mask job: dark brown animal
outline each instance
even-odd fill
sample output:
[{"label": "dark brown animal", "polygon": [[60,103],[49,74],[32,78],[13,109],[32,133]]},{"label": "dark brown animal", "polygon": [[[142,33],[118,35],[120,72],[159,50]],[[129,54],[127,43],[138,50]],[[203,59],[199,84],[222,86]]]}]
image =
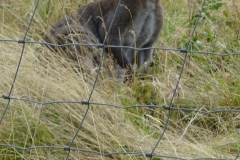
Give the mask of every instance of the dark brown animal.
[{"label": "dark brown animal", "polygon": [[[53,26],[49,33],[44,38],[45,42],[58,44],[71,43],[95,43],[99,44],[103,43],[104,39],[112,21],[113,21],[112,27],[108,35],[106,43],[109,45],[124,46],[143,48],[153,47],[158,38],[163,25],[163,9],[160,0],[121,0],[121,4],[117,12],[115,19],[113,20],[114,13],[117,7],[119,0],[98,0],[88,4],[80,8],[74,13],[62,19]],[[152,58],[153,50],[145,50],[139,51],[127,48],[116,48],[113,47],[109,48],[105,48],[106,53],[112,53],[115,60],[120,67],[134,70],[134,66],[139,71],[141,67],[141,72],[145,73]],[[90,59],[94,59],[98,61],[98,56],[96,53],[89,55]],[[69,57],[74,60],[78,60],[76,54],[71,54]],[[82,54],[81,46],[77,46],[77,54]],[[92,48],[87,51],[92,53]],[[92,63],[88,59],[87,63]],[[55,47],[49,47],[55,50]],[[66,50],[67,46],[62,48]]]}]

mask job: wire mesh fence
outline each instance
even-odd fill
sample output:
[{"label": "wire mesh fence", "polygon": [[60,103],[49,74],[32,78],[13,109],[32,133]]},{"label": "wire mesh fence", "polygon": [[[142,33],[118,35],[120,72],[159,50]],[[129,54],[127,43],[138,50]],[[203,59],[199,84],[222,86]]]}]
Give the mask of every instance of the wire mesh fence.
[{"label": "wire mesh fence", "polygon": [[[176,98],[177,90],[182,77],[188,56],[192,53],[197,54],[203,54],[223,57],[228,56],[240,55],[240,52],[222,53],[199,51],[195,51],[190,48],[190,44],[195,33],[198,24],[202,14],[204,5],[206,0],[203,0],[201,4],[201,8],[199,8],[199,12],[192,29],[187,43],[185,47],[180,49],[172,48],[155,47],[147,48],[137,48],[126,46],[121,46],[107,45],[106,42],[108,35],[106,35],[104,40],[102,44],[84,44],[74,43],[59,45],[42,42],[30,41],[26,40],[27,36],[36,12],[38,8],[39,0],[37,0],[36,4],[24,36],[21,40],[5,39],[0,39],[1,43],[7,42],[16,43],[22,44],[22,50],[19,59],[15,74],[12,81],[10,89],[8,94],[2,93],[1,99],[5,100],[7,103],[3,111],[0,115],[0,126],[10,106],[12,101],[20,101],[35,104],[41,105],[58,104],[66,103],[71,104],[81,104],[87,106],[83,117],[79,123],[76,131],[71,140],[67,146],[38,146],[22,147],[18,145],[12,144],[8,144],[0,143],[0,146],[2,149],[7,148],[12,148],[15,150],[19,150],[23,151],[30,150],[44,149],[61,150],[66,151],[66,159],[71,159],[70,154],[72,151],[84,153],[90,153],[107,157],[115,155],[133,155],[138,156],[141,158],[146,158],[153,159],[157,158],[176,159],[192,159],[175,156],[158,154],[156,151],[157,146],[159,146],[168,127],[171,117],[171,113],[175,111],[192,112],[203,114],[214,114],[218,113],[231,112],[240,113],[240,110],[234,109],[225,109],[205,111],[201,109],[188,108],[178,107],[173,106],[174,99]],[[97,75],[94,82],[90,93],[86,100],[80,100],[76,101],[68,100],[41,101],[33,100],[29,98],[19,98],[12,96],[13,89],[18,77],[22,62],[26,44],[46,44],[52,46],[59,47],[76,45],[81,46],[93,46],[99,48],[126,48],[138,50],[146,50],[151,49],[158,50],[173,51],[178,52],[184,55],[177,81],[175,85],[173,93],[172,93],[169,105],[157,106],[159,105],[144,105],[122,106],[98,102],[91,102],[92,96],[96,86],[102,65],[102,63],[99,64]],[[148,152],[143,151],[129,152],[111,152],[107,153],[94,150],[83,149],[79,148],[74,148],[73,144],[77,136],[82,129],[87,116],[89,113],[90,105],[95,105],[105,107],[111,107],[121,109],[123,110],[133,108],[147,108],[151,107],[155,109],[161,109],[167,111],[167,117],[162,130],[153,148]],[[238,150],[235,157],[219,158],[211,158],[207,157],[191,158],[195,160],[200,159],[233,159],[238,160],[240,151]],[[112,22],[114,21],[115,16],[118,11],[119,7],[121,3],[121,0],[118,0],[118,4],[113,17]],[[112,24],[111,24],[107,33],[109,33],[111,29]],[[103,57],[104,52],[102,52]]]}]

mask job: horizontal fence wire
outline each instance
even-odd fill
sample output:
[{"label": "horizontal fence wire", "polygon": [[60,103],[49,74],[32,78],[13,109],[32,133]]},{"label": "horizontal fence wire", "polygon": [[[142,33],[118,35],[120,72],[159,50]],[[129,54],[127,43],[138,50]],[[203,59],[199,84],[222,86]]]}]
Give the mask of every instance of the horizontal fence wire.
[{"label": "horizontal fence wire", "polygon": [[42,102],[34,100],[29,99],[12,97],[8,97],[4,95],[3,94],[0,98],[1,99],[9,99],[17,101],[22,101],[40,105],[44,106],[52,104],[58,104],[65,103],[72,104],[77,103],[75,104],[90,105],[96,105],[104,107],[111,107],[121,109],[141,108],[145,108],[160,109],[171,110],[182,111],[197,112],[195,113],[206,114],[218,113],[229,112],[233,112],[240,113],[240,110],[235,109],[226,109],[230,106],[226,106],[225,109],[213,110],[207,111],[195,109],[179,107],[172,107],[165,105],[161,106],[155,105],[142,105],[144,104],[139,105],[123,106],[111,104],[96,102],[90,102],[86,100],[78,101],[80,100],[72,100],[58,101],[58,100],[46,102]]},{"label": "horizontal fence wire", "polygon": [[[120,46],[112,45],[94,44],[74,43],[70,43],[62,44],[61,45],[44,42],[30,41],[17,40],[9,39],[0,39],[0,41],[5,42],[21,43],[36,44],[46,45],[50,46],[57,47],[75,46],[95,47],[100,48],[120,48],[131,49],[139,51],[148,50],[155,49],[153,50],[171,51],[185,53],[193,53],[207,55],[212,55],[226,57],[224,56],[229,56],[240,55],[240,52],[236,52],[230,51],[223,53],[214,52],[204,51],[189,50],[185,48],[172,48],[156,47],[140,48],[128,46]],[[171,53],[172,52],[168,53],[171,54]]]},{"label": "horizontal fence wire", "polygon": [[[121,3],[121,0],[119,0],[110,26],[108,31],[102,44],[93,44],[71,43],[58,45],[50,43],[33,41],[27,41],[26,38],[34,17],[37,10],[38,6],[40,0],[37,0],[35,7],[25,33],[23,39],[19,40],[9,39],[0,39],[0,42],[5,43],[3,42],[17,43],[22,44],[22,49],[19,60],[13,80],[8,95],[2,94],[0,98],[6,100],[7,104],[0,118],[0,127],[6,113],[10,105],[10,101],[22,101],[35,104],[41,105],[43,106],[52,104],[71,103],[81,104],[88,106],[81,121],[71,141],[68,146],[40,146],[22,147],[12,144],[4,144],[0,143],[0,147],[11,148],[18,150],[27,151],[25,150],[45,149],[62,150],[66,151],[66,159],[69,159],[70,151],[75,151],[79,152],[92,153],[98,155],[104,156],[121,155],[132,155],[146,157],[150,159],[157,158],[164,158],[184,160],[237,160],[239,157],[240,152],[236,153],[236,157],[223,159],[219,158],[186,158],[167,155],[163,155],[155,153],[155,149],[160,143],[167,129],[169,122],[171,118],[171,112],[175,111],[194,112],[202,114],[213,114],[227,112],[233,112],[240,113],[240,110],[234,109],[227,109],[230,107],[226,106],[224,109],[205,111],[202,109],[193,109],[185,107],[174,107],[173,104],[185,66],[187,57],[189,53],[209,55],[220,56],[231,56],[240,55],[240,52],[227,51],[226,53],[222,53],[203,51],[198,51],[190,50],[189,47],[196,30],[196,28],[199,23],[203,9],[206,0],[202,1],[201,7],[199,10],[198,16],[192,29],[190,35],[187,45],[183,48],[167,48],[161,47],[139,48],[132,47],[128,46],[124,46],[106,45],[105,43],[112,27],[112,25],[115,19],[115,16]],[[147,50],[151,49],[167,51],[171,51],[178,52],[184,54],[181,69],[171,99],[170,104],[161,106],[155,105],[143,105],[121,106],[117,105],[98,102],[90,102],[97,82],[101,67],[102,67],[102,61],[99,65],[97,74],[89,96],[87,100],[76,101],[72,100],[66,100],[42,101],[38,101],[26,98],[19,98],[11,96],[21,65],[24,52],[25,48],[25,44],[37,44],[53,46],[57,47],[74,46],[91,46],[104,49],[105,48],[124,48],[136,50]],[[164,125],[163,130],[153,148],[150,152],[117,152],[105,153],[92,150],[71,147],[81,128],[88,113],[90,105],[96,105],[104,107],[112,107],[120,109],[141,108],[146,108],[161,109],[169,111],[168,112],[166,121]],[[102,51],[101,56],[103,57],[105,51]]]}]

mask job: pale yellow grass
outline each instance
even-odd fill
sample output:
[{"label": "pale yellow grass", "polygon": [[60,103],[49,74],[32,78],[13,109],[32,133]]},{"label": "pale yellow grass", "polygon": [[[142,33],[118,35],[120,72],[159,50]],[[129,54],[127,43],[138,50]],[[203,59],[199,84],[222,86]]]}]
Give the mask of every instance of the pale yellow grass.
[{"label": "pale yellow grass", "polygon": [[[90,109],[81,129],[71,147],[82,149],[87,149],[105,153],[118,152],[151,152],[161,133],[168,114],[162,110],[157,110],[155,116],[138,114],[139,109],[129,112],[125,110],[106,106],[91,105]],[[66,103],[42,105],[19,100],[11,100],[8,110],[0,126],[0,143],[14,145],[22,147],[39,146],[69,146],[88,106],[75,103]],[[70,64],[39,45],[26,44],[20,69],[11,96],[17,98],[29,99],[44,102],[63,100],[74,101],[88,100],[94,81],[94,75],[87,75],[81,72],[75,73]],[[203,157],[214,158],[235,158],[239,142],[239,130],[236,126],[239,121],[239,115],[227,115],[228,119],[224,119],[218,114],[208,117],[201,114],[179,113],[173,112],[168,129],[154,153],[161,155],[177,156],[188,158],[199,158]],[[226,97],[239,94],[237,89],[232,91],[227,85],[229,74],[237,79],[238,69],[230,68],[224,60],[220,59],[220,64],[230,72],[205,73],[210,65],[216,67],[216,60],[200,56],[201,60],[192,58],[188,60],[185,71],[178,90],[178,95],[174,102],[179,107],[185,107],[210,110],[220,108],[229,103]],[[90,102],[97,102],[118,105],[140,103],[150,95],[141,94],[142,101],[136,101],[136,92],[144,86],[149,86],[153,88],[159,105],[169,103],[172,91],[174,89],[181,65],[182,55],[176,53],[159,51],[156,58],[159,62],[157,69],[153,74],[153,81],[140,82],[135,90],[115,80],[110,80],[102,71]],[[21,39],[28,23],[34,4],[27,1],[18,2],[14,1],[3,2],[4,9],[0,9],[0,19],[2,23],[0,30],[0,39]],[[8,95],[15,74],[22,48],[22,44],[13,43],[0,41],[0,94]],[[54,1],[51,5],[54,9],[52,14],[45,15],[47,1],[41,1],[39,8],[28,36],[28,40],[39,40],[50,26],[65,14],[75,10],[77,3],[76,1],[58,3]],[[160,45],[175,47],[179,38],[189,30],[178,24],[179,18],[186,18],[184,6],[177,14],[175,8],[180,5],[187,6],[184,1],[180,3],[163,3],[166,7],[166,21],[177,20],[165,24]],[[0,159],[65,159],[67,152],[62,149],[33,149],[29,151],[24,151],[13,148],[1,147],[0,152]],[[124,154],[105,157],[92,153],[87,152],[71,151],[70,159],[147,159],[149,158]],[[8,100],[0,98],[0,116],[3,112]],[[43,56],[40,60],[38,56],[47,54],[52,56],[47,61]],[[216,123],[220,129],[211,129],[211,123]],[[237,59],[230,59],[234,65],[238,66]],[[211,86],[211,90],[207,90],[207,86]],[[213,131],[218,130],[217,136]],[[179,13],[183,16],[175,17]]]},{"label": "pale yellow grass", "polygon": [[[82,119],[87,107],[83,105],[70,103],[42,105],[12,99],[9,107],[1,125],[1,131],[0,133],[1,143],[15,145],[23,147],[38,146],[67,146],[71,141]],[[128,152],[132,151],[145,152],[150,152],[154,145],[157,141],[157,137],[153,138],[152,134],[161,133],[163,126],[151,119],[145,120],[147,125],[151,127],[151,133],[147,133],[137,129],[137,126],[133,126],[124,116],[125,110],[104,106],[91,105],[89,112],[77,137],[72,147],[83,149],[95,150],[101,152]],[[11,95],[12,97],[29,99],[44,102],[59,100],[79,101],[88,99],[93,83],[89,80],[88,82],[84,80],[83,76],[74,72],[71,68],[66,68],[59,64],[57,59],[50,60],[57,63],[50,65],[44,64],[37,59],[35,55],[36,51],[35,48],[27,44],[24,53],[23,58],[13,91]],[[187,133],[179,133],[173,128],[166,133],[155,153],[165,155],[189,157],[212,157],[221,155],[221,153],[216,153],[212,142],[205,138],[199,141],[195,141],[191,142],[185,138]],[[1,43],[1,93],[7,95],[11,86],[18,62],[22,47],[22,44],[12,43]],[[47,159],[54,158],[62,158],[66,156],[66,152],[62,150],[36,149],[29,151],[24,151],[2,147],[1,157],[22,158],[28,159],[43,158]],[[96,102],[121,105],[118,94],[110,87],[116,83],[106,82],[100,79],[93,94],[91,101]],[[71,159],[87,158],[108,159],[107,157],[103,157],[90,153],[71,151]],[[139,159],[130,155],[115,155],[108,158],[125,159]],[[1,113],[6,105],[7,100],[1,99]],[[122,85],[123,90],[129,88]],[[49,52],[50,51],[45,50],[42,52]],[[132,116],[142,118],[137,115]],[[188,130],[188,126],[183,130]]]}]

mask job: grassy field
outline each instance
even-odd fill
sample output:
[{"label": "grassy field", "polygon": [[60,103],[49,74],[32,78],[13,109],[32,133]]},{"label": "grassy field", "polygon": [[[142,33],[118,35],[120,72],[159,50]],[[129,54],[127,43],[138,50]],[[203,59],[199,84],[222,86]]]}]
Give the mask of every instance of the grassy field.
[{"label": "grassy field", "polygon": [[[150,108],[121,109],[107,106],[91,105],[87,116],[80,131],[72,145],[73,148],[92,150],[105,153],[120,152],[151,152],[163,130],[167,117],[168,111],[163,109],[157,109],[153,112]],[[163,138],[154,153],[160,155],[165,155],[188,158],[235,158],[240,151],[240,112],[229,112],[209,114],[203,114],[186,111],[172,111],[168,127]],[[88,107],[79,103],[58,103],[42,105],[19,100],[11,100],[8,110],[0,126],[0,144],[8,144],[26,148],[33,146],[58,146],[63,147],[69,145]],[[240,110],[240,55],[229,56],[209,55],[192,53],[188,55],[184,71],[173,103],[174,107],[195,109],[204,111],[233,109]],[[21,65],[11,96],[43,102],[56,101],[76,101],[87,100],[91,92],[93,84],[93,76],[82,73],[77,73],[72,68],[70,63],[59,57],[40,45],[34,44],[26,44]],[[150,68],[148,75],[152,78],[143,81],[136,80],[131,87],[110,79],[102,72],[92,96],[91,102],[95,102],[126,106],[138,104],[150,104],[155,103],[160,106],[169,104],[181,69],[184,54],[178,52],[155,50],[154,66]],[[240,2],[236,0],[206,0],[205,8],[189,47],[189,50],[229,54],[240,51]],[[22,49],[23,44],[1,41],[5,39],[13,39],[18,40],[23,38],[35,5],[35,1],[29,0],[16,1],[12,0],[0,0],[0,93],[7,96],[11,87]],[[170,1],[163,0],[165,11],[165,25],[156,47],[183,49],[187,43],[201,4],[201,0],[188,0]],[[89,1],[65,0],[41,0],[27,37],[27,41],[42,41],[42,38],[55,22]],[[29,150],[19,150],[15,148],[0,146],[0,159],[65,159],[67,152],[62,149],[42,149],[36,148]],[[143,156],[136,156],[129,154],[118,154],[110,156],[103,156],[89,152],[71,151],[69,159],[150,159]],[[0,98],[0,115],[1,117],[8,100]],[[39,60],[38,54],[45,54],[52,55],[50,59]]]}]

